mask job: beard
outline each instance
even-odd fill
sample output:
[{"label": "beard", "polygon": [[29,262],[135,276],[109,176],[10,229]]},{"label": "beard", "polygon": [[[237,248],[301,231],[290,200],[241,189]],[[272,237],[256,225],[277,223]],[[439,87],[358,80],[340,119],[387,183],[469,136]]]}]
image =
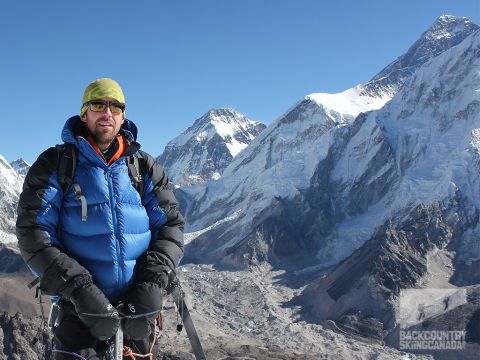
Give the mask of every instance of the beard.
[{"label": "beard", "polygon": [[98,131],[94,131],[93,133],[92,131],[90,132],[95,142],[99,148],[103,150],[109,147],[113,141],[116,137],[117,134],[111,133],[102,133]]},{"label": "beard", "polygon": [[[87,128],[89,132],[93,138],[95,142],[100,149],[104,149],[108,148],[116,137],[120,129],[120,125],[117,125],[113,119],[107,117],[104,117],[97,119],[96,124],[87,124]],[[104,121],[108,122],[113,125],[105,127],[98,124]]]}]

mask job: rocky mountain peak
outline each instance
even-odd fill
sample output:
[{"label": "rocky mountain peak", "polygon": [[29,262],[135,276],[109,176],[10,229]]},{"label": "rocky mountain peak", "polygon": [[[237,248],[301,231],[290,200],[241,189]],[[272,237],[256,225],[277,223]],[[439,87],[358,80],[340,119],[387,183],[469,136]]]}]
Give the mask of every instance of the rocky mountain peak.
[{"label": "rocky mountain peak", "polygon": [[407,51],[373,77],[364,87],[364,93],[373,96],[382,96],[385,92],[396,93],[409,77],[419,68],[429,60],[439,55],[448,49],[457,45],[480,28],[466,17],[458,17],[450,15],[441,15],[420,37]]},{"label": "rocky mountain peak", "polygon": [[216,124],[219,122],[237,121],[240,119],[247,119],[244,115],[231,108],[212,108],[203,116],[195,122],[207,123]]},{"label": "rocky mountain peak", "polygon": [[172,182],[177,186],[186,186],[218,179],[234,157],[250,143],[266,126],[263,124],[249,119],[244,115],[233,109],[210,109],[207,113],[195,121],[191,127],[168,143],[164,151],[157,159],[165,168]]},{"label": "rocky mountain peak", "polygon": [[26,162],[23,158],[20,158],[10,163],[10,166],[20,175],[26,175],[31,165]]},{"label": "rocky mountain peak", "polygon": [[[193,125],[185,132],[183,134],[196,132],[207,131],[210,137],[215,135],[215,133],[221,136],[228,143],[232,142],[230,138],[233,132],[248,132],[252,138],[259,132],[251,129],[258,127],[259,123],[251,120],[242,114],[233,109],[227,108],[220,108],[218,109],[211,109],[204,115],[195,121]],[[234,157],[241,149],[230,147],[229,150]],[[265,126],[259,126],[263,129]]]},{"label": "rocky mountain peak", "polygon": [[428,30],[423,33],[420,37],[409,49],[403,57],[404,62],[404,66],[414,66],[418,64],[423,64],[434,56],[436,56],[448,49],[458,44],[475,31],[479,29],[479,26],[475,24],[465,17],[459,17],[448,15],[442,15],[436,20]]},{"label": "rocky mountain peak", "polygon": [[422,36],[423,37],[433,39],[438,39],[443,37],[450,38],[453,36],[466,32],[474,31],[479,29],[479,26],[472,22],[469,18],[465,17],[459,17],[452,15],[441,15],[432,25]]}]

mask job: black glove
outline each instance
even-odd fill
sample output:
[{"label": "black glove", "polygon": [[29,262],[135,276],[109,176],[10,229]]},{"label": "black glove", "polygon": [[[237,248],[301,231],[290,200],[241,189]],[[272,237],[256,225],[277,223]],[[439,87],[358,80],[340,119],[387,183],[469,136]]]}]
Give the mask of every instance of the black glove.
[{"label": "black glove", "polygon": [[92,284],[79,288],[73,291],[70,300],[73,304],[80,319],[90,330],[92,336],[102,341],[109,339],[116,333],[120,323],[120,318],[117,310],[109,301],[100,289],[96,285]]},{"label": "black glove", "polygon": [[155,320],[159,311],[162,309],[163,295],[163,288],[157,284],[151,283],[143,283],[139,284],[135,284],[124,297],[123,302],[124,304],[125,318],[122,325],[125,338],[136,340],[148,338],[154,329]]}]

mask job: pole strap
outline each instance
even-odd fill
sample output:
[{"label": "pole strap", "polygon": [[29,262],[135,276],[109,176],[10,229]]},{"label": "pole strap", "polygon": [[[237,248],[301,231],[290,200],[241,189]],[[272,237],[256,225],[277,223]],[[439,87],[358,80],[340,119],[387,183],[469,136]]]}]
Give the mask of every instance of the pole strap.
[{"label": "pole strap", "polygon": [[195,356],[196,360],[206,360],[206,356],[203,349],[188,308],[184,300],[185,299],[185,295],[179,283],[177,281],[172,287],[171,294],[173,298],[177,308],[178,313],[179,313],[182,320]]}]

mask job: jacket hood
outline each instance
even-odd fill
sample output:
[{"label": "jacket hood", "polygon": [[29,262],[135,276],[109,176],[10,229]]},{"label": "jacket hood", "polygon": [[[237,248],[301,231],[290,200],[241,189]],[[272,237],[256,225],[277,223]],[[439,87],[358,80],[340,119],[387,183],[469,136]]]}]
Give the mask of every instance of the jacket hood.
[{"label": "jacket hood", "polygon": [[[62,131],[61,136],[64,143],[69,143],[75,145],[80,151],[89,152],[87,149],[91,147],[86,138],[85,124],[78,115],[72,117],[67,120]],[[129,156],[140,150],[140,144],[136,143],[137,133],[137,127],[131,120],[125,119],[125,120],[121,127],[119,133],[125,138],[127,145],[123,156]],[[95,157],[97,156],[94,150],[90,153]],[[99,156],[97,160],[101,160]]]}]

